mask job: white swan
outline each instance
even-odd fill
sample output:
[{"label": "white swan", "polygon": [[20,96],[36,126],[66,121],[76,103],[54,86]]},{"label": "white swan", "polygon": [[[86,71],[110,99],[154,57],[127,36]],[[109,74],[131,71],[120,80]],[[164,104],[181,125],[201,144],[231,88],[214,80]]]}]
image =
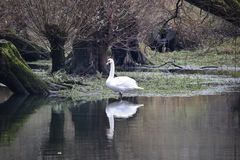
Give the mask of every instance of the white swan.
[{"label": "white swan", "polygon": [[135,114],[136,114],[138,108],[145,105],[141,104],[134,104],[127,101],[117,101],[119,102],[114,102],[109,104],[106,108],[105,111],[107,115],[109,122],[109,129],[107,129],[107,135],[108,139],[113,139],[114,131],[114,118],[127,118],[131,117]]},{"label": "white swan", "polygon": [[125,92],[138,89],[144,89],[138,86],[136,81],[135,80],[131,78],[126,76],[114,77],[115,67],[114,60],[111,58],[109,58],[107,62],[107,64],[110,64],[110,72],[108,77],[106,81],[106,86],[113,90],[114,91],[119,93],[119,96],[121,100],[122,98],[122,94]]}]

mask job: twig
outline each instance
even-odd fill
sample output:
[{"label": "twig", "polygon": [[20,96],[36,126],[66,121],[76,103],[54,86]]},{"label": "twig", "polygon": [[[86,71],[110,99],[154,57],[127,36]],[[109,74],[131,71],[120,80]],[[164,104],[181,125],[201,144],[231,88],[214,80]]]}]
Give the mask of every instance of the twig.
[{"label": "twig", "polygon": [[204,66],[199,68],[203,69],[214,68],[218,68],[218,66]]},{"label": "twig", "polygon": [[143,67],[150,68],[159,68],[164,66],[168,64],[170,64],[181,69],[184,68],[180,66],[171,61],[167,61],[169,62],[165,62],[165,63],[158,66],[145,66]]},{"label": "twig", "polygon": [[182,5],[183,1],[184,0],[178,0],[176,4],[176,6],[174,14],[166,21],[165,22],[162,26],[163,29],[169,22],[170,21],[178,17],[179,10]]}]

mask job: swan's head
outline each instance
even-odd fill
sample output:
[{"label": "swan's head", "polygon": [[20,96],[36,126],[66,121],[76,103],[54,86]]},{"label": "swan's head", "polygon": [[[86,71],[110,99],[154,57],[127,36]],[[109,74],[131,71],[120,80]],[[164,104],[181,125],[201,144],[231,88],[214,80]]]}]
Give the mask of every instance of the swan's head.
[{"label": "swan's head", "polygon": [[106,64],[108,65],[109,64],[113,64],[114,62],[115,61],[111,58],[108,59]]}]

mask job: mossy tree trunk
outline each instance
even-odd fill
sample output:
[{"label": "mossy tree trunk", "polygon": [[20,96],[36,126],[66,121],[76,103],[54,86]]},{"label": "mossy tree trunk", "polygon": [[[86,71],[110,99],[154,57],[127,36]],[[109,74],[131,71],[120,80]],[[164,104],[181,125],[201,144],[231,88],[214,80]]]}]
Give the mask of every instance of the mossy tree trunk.
[{"label": "mossy tree trunk", "polygon": [[15,46],[11,43],[5,40],[0,40],[0,83],[4,84],[11,90],[15,93],[18,94],[37,94],[46,95],[49,93],[48,89],[48,85],[34,74],[30,68],[26,63],[19,53]]},{"label": "mossy tree trunk", "polygon": [[234,25],[240,27],[240,1],[238,0],[184,0],[186,1],[193,5],[213,14],[222,18],[228,21]]},{"label": "mossy tree trunk", "polygon": [[61,69],[64,69],[65,67],[65,61],[64,46],[66,42],[67,38],[67,34],[63,31],[61,30],[59,26],[51,24],[52,25],[46,24],[45,27],[46,32],[45,34],[50,44],[51,53],[52,63],[52,72],[55,72]]}]

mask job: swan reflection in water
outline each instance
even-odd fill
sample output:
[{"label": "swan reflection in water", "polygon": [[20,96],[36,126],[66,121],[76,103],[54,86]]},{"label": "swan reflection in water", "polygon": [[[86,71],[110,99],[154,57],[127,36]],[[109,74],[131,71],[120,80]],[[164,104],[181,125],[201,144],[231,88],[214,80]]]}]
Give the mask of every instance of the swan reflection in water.
[{"label": "swan reflection in water", "polygon": [[144,106],[144,104],[134,104],[130,102],[122,100],[120,101],[119,101],[108,104],[105,110],[106,113],[109,121],[109,129],[107,129],[107,138],[109,139],[113,139],[114,133],[114,118],[119,118],[126,119],[133,116],[135,114],[136,114],[138,108],[142,106]]}]

